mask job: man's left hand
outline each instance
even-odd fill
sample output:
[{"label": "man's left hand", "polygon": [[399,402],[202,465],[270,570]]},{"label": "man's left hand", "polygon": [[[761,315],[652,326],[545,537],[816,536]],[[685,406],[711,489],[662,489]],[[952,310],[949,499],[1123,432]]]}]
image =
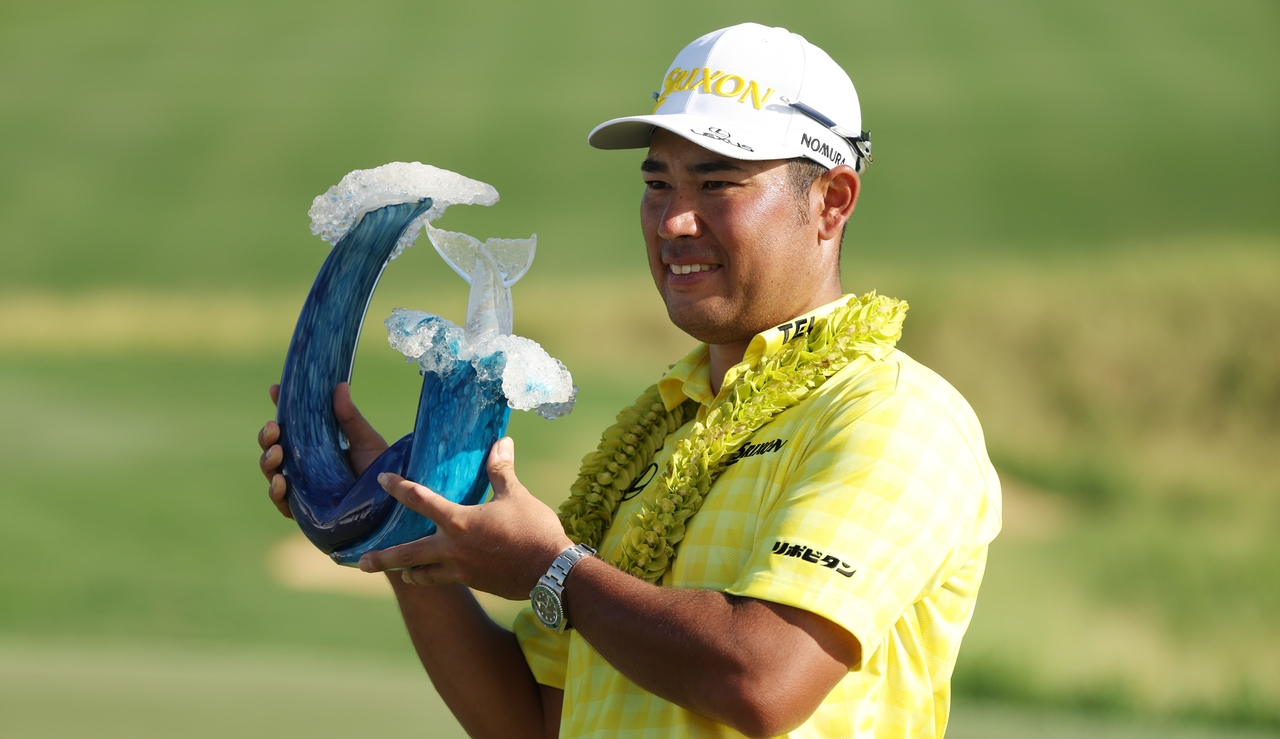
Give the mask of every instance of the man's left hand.
[{"label": "man's left hand", "polygon": [[403,581],[424,586],[457,583],[512,600],[524,599],[560,553],[572,545],[554,511],[530,494],[514,475],[514,443],[508,436],[494,444],[488,458],[488,473],[494,492],[491,500],[478,506],[460,506],[420,485],[388,472],[379,476],[379,482],[393,498],[436,523],[437,533],[413,542],[366,554],[360,559],[360,567],[365,573],[401,569]]}]

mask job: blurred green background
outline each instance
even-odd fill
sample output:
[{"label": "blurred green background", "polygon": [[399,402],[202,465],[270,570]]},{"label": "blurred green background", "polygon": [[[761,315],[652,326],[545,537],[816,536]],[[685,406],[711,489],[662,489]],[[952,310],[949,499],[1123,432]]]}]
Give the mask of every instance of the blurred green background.
[{"label": "blurred green background", "polygon": [[[1005,530],[993,545],[984,591],[957,667],[951,737],[1280,736],[1280,227],[1280,11],[1271,0],[902,3],[698,3],[164,2],[9,0],[0,5],[0,492],[0,709],[5,736],[311,736],[324,732],[459,736],[415,662],[384,586],[317,562],[267,502],[253,434],[273,414],[265,386],[276,380],[297,313],[327,248],[307,230],[310,201],[352,169],[419,160],[494,184],[504,198],[495,208],[454,208],[439,225],[483,237],[539,235],[539,259],[515,291],[517,329],[566,362],[583,390],[574,415],[554,422],[518,415],[512,422],[522,480],[555,504],[614,412],[691,345],[669,326],[646,275],[637,219],[639,153],[590,150],[585,133],[605,118],[647,111],[670,58],[694,36],[744,20],[787,26],[825,49],[852,74],[877,152],[844,249],[845,289],[889,293],[912,303],[902,347],[949,378],[976,407],[1005,487]],[[419,378],[386,346],[377,323],[398,305],[461,317],[466,288],[424,243],[392,264],[374,300],[356,368],[355,398],[389,438],[410,431]]]}]

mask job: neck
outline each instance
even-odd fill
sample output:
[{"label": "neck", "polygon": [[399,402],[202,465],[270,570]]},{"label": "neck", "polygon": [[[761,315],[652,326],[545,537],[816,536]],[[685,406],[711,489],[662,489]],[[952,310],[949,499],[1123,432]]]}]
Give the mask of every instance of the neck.
[{"label": "neck", "polygon": [[728,344],[715,344],[709,345],[710,353],[710,372],[711,390],[713,395],[718,395],[722,385],[724,377],[728,369],[741,362],[749,345],[750,340]]},{"label": "neck", "polygon": [[[754,335],[743,341],[723,344],[710,344],[710,382],[713,395],[718,395],[722,386],[725,375],[730,368],[741,362]],[[780,325],[811,312],[840,298],[843,294],[838,279],[822,290],[812,295],[802,308],[789,317],[778,320],[775,325]]]}]

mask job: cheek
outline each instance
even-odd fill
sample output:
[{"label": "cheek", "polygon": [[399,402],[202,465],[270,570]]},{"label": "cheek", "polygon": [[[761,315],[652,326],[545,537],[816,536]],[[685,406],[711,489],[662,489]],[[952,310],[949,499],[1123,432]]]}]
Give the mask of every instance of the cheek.
[{"label": "cheek", "polygon": [[796,228],[796,213],[792,202],[786,198],[762,198],[746,203],[739,203],[733,210],[725,209],[722,220],[735,243],[739,245],[739,256],[745,262],[754,262],[757,267],[766,268],[786,261],[789,255],[797,252],[805,235]]},{"label": "cheek", "polygon": [[641,231],[646,253],[646,261],[650,268],[654,280],[661,291],[664,283],[663,274],[667,268],[662,264],[661,243],[657,235],[658,221],[650,203],[642,200],[641,213]]},{"label": "cheek", "polygon": [[655,238],[660,215],[660,211],[656,206],[652,197],[647,193],[641,198],[640,207],[640,222],[643,238],[651,245]]},{"label": "cheek", "polygon": [[667,199],[663,197],[664,191],[651,189],[646,187],[641,196],[639,205],[642,222],[647,223],[652,223],[657,221],[661,216]]}]

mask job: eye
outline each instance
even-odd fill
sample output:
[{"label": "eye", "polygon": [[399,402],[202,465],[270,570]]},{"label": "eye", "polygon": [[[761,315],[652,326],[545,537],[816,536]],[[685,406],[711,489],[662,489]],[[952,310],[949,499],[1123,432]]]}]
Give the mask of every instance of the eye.
[{"label": "eye", "polygon": [[670,186],[665,181],[659,180],[646,180],[645,183],[648,190],[657,190],[666,189]]},{"label": "eye", "polygon": [[730,185],[731,183],[724,181],[707,181],[703,184],[703,188],[709,190],[720,190]]}]

